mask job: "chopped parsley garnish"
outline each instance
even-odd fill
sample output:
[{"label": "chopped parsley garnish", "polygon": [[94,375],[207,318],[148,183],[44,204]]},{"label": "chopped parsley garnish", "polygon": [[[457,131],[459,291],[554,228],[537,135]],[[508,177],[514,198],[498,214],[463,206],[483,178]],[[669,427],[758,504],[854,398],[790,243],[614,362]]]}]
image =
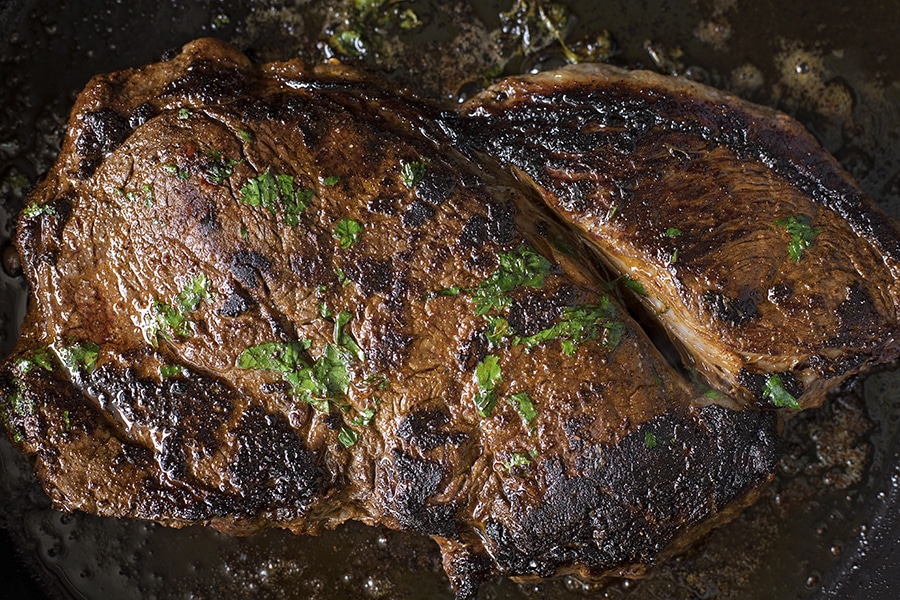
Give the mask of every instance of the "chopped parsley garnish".
[{"label": "chopped parsley garnish", "polygon": [[401,29],[410,30],[420,26],[422,22],[416,14],[411,8],[407,8],[399,14],[400,24]]},{"label": "chopped parsley garnish", "polygon": [[363,40],[358,31],[352,30],[345,30],[331,37],[330,41],[340,52],[346,56],[355,57],[365,56],[366,48]]},{"label": "chopped parsley garnish", "polygon": [[782,407],[800,409],[801,407],[796,398],[788,392],[778,374],[773,374],[767,380],[763,388],[763,396],[772,402],[776,407]]},{"label": "chopped parsley garnish", "polygon": [[62,415],[63,419],[64,429],[66,431],[71,431],[71,418],[69,410],[64,410]]},{"label": "chopped parsley garnish", "polygon": [[638,281],[631,278],[626,274],[622,276],[622,281],[624,286],[629,289],[643,296],[647,296],[647,293],[641,282]]},{"label": "chopped parsley garnish", "polygon": [[340,177],[336,176],[327,176],[322,181],[323,185],[331,187],[335,186],[340,181]]},{"label": "chopped parsley garnish", "polygon": [[172,175],[174,175],[178,178],[182,180],[186,180],[190,178],[190,171],[186,169],[184,170],[179,169],[177,165],[171,164],[167,164],[163,166],[163,170]]},{"label": "chopped parsley garnish", "polygon": [[184,120],[189,118],[191,114],[192,114],[190,109],[185,107],[183,107],[179,109],[178,114],[178,119]]},{"label": "chopped parsley garnish", "polygon": [[655,448],[657,445],[657,439],[655,435],[651,430],[647,430],[644,437],[644,441],[646,448],[651,449]]},{"label": "chopped parsley garnish", "polygon": [[249,143],[251,142],[253,138],[251,133],[243,129],[238,132],[241,138],[245,143]]},{"label": "chopped parsley garnish", "polygon": [[312,189],[302,189],[296,184],[293,176],[282,174],[274,176],[267,170],[255,178],[249,178],[240,190],[240,201],[253,206],[261,206],[276,214],[281,211],[287,224],[293,226],[299,224],[298,216],[305,210],[314,193]]},{"label": "chopped parsley garnish", "polygon": [[24,375],[28,373],[36,367],[40,367],[47,371],[52,371],[54,367],[53,360],[53,355],[49,347],[42,347],[34,350],[14,362],[20,375]]},{"label": "chopped parsley garnish", "polygon": [[509,403],[513,406],[525,425],[531,425],[531,424],[537,416],[537,412],[534,406],[533,402],[528,393],[523,391],[515,394],[508,398]]},{"label": "chopped parsley garnish", "polygon": [[204,273],[191,278],[171,305],[155,299],[149,312],[145,317],[145,336],[155,347],[158,335],[171,341],[173,336],[183,338],[189,337],[193,332],[193,325],[186,315],[197,310],[201,302],[210,300],[210,282]]},{"label": "chopped parsley garnish", "polygon": [[788,249],[791,259],[799,263],[805,249],[809,248],[813,244],[815,237],[825,230],[822,228],[814,228],[809,218],[804,215],[799,215],[779,219],[774,222],[775,225],[785,227],[791,238]]},{"label": "chopped parsley garnish", "polygon": [[212,183],[222,185],[227,179],[231,177],[235,166],[240,164],[241,160],[230,159],[222,157],[220,152],[211,152],[206,155],[210,158],[204,165],[206,179]]},{"label": "chopped parsley garnish", "polygon": [[184,366],[179,364],[165,364],[159,366],[160,377],[164,379],[176,376],[184,376],[187,372]]},{"label": "chopped parsley garnish", "polygon": [[671,255],[669,264],[672,265],[676,264],[678,259],[678,249],[676,248]]},{"label": "chopped parsley garnish", "polygon": [[342,249],[347,249],[358,242],[363,230],[363,225],[357,221],[347,218],[342,218],[335,227],[333,236],[339,240],[339,244]]},{"label": "chopped parsley garnish", "polygon": [[564,353],[570,356],[574,355],[577,345],[586,341],[600,339],[609,350],[615,349],[621,340],[624,328],[622,323],[616,320],[617,310],[608,297],[603,296],[598,304],[565,307],[562,312],[562,320],[531,336],[514,338],[513,343],[531,348],[540,343],[555,339],[559,340]]},{"label": "chopped parsley garnish", "polygon": [[369,407],[363,411],[356,417],[351,421],[351,425],[359,427],[367,427],[373,422],[374,416],[376,412],[375,408]]},{"label": "chopped parsley garnish", "polygon": [[346,396],[350,383],[350,362],[361,355],[361,349],[357,355],[351,349],[359,347],[348,335],[344,336],[341,325],[336,325],[336,336],[342,345],[327,343],[323,353],[311,364],[304,357],[304,353],[311,347],[311,341],[306,339],[290,342],[267,342],[247,348],[238,358],[237,364],[239,368],[273,371],[281,374],[284,381],[290,385],[291,393],[321,412],[328,412],[328,401]]},{"label": "chopped parsley garnish", "polygon": [[678,228],[674,227],[670,227],[666,229],[665,234],[666,237],[673,238],[681,236],[683,232]]},{"label": "chopped parsley garnish", "polygon": [[361,362],[365,361],[365,354],[351,334],[346,330],[346,326],[352,318],[352,314],[346,311],[342,311],[335,317],[334,336],[334,343],[348,352]]},{"label": "chopped parsley garnish", "polygon": [[71,372],[76,372],[82,369],[89,373],[93,370],[97,363],[99,352],[99,345],[89,342],[78,342],[67,346],[55,347],[54,348],[62,364]]},{"label": "chopped parsley garnish", "polygon": [[477,315],[484,315],[493,308],[500,310],[508,309],[512,302],[507,293],[520,286],[539,288],[543,286],[545,277],[550,271],[551,263],[544,257],[523,243],[514,251],[499,254],[499,267],[475,289],[471,300],[475,303]]},{"label": "chopped parsley garnish", "polygon": [[475,373],[475,377],[479,390],[475,397],[474,402],[480,416],[485,417],[489,417],[497,401],[496,387],[501,383],[502,379],[501,368],[499,362],[499,357],[492,355],[488,355],[476,368]]},{"label": "chopped parsley garnish", "polygon": [[499,316],[483,315],[488,323],[488,328],[485,335],[489,343],[493,346],[500,346],[505,339],[513,332],[506,318]]},{"label": "chopped parsley garnish", "polygon": [[23,215],[27,218],[33,218],[45,214],[51,215],[56,213],[55,209],[51,206],[47,204],[37,204],[36,202],[32,202],[23,209]]},{"label": "chopped parsley garnish", "polygon": [[401,175],[405,186],[411,189],[415,187],[422,179],[425,175],[427,168],[426,166],[428,161],[426,158],[423,162],[414,161],[401,163]]},{"label": "chopped parsley garnish", "polygon": [[527,453],[515,452],[510,457],[510,459],[505,462],[505,469],[510,473],[515,469],[524,469],[530,466],[533,462]]},{"label": "chopped parsley garnish", "polygon": [[338,435],[338,440],[344,447],[348,448],[356,444],[359,438],[359,436],[355,431],[345,426],[341,428],[341,429]]}]

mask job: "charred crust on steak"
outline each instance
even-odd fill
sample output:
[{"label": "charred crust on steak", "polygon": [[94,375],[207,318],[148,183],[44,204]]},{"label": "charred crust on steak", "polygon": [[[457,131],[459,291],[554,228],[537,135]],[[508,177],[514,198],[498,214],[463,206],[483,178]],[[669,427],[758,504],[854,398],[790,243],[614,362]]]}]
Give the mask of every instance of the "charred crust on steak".
[{"label": "charred crust on steak", "polygon": [[467,439],[467,434],[460,432],[446,431],[445,426],[451,421],[447,411],[437,408],[433,409],[417,409],[403,418],[398,427],[397,433],[399,438],[406,443],[422,451],[428,451],[441,446],[450,445],[458,445]]},{"label": "charred crust on steak", "polygon": [[264,256],[258,252],[251,250],[240,250],[232,254],[229,263],[229,272],[245,287],[251,289],[257,288],[264,283],[265,279],[264,274],[268,272],[271,267],[271,262]]},{"label": "charred crust on steak", "polygon": [[184,74],[165,86],[162,91],[162,96],[175,97],[184,97],[201,104],[212,104],[227,99],[243,96],[247,90],[247,79],[242,71],[236,66],[225,66],[218,61],[203,59],[199,59],[191,63]]},{"label": "charred crust on steak", "polygon": [[708,306],[714,317],[729,325],[738,326],[748,323],[758,315],[756,302],[752,296],[741,298],[731,298],[720,292],[713,290],[708,290],[703,294],[702,299]]},{"label": "charred crust on steak", "polygon": [[435,217],[435,209],[431,205],[416,199],[403,214],[401,218],[403,225],[408,228],[415,228],[423,225]]},{"label": "charred crust on steak", "polygon": [[447,474],[447,469],[437,461],[417,458],[399,449],[395,449],[390,452],[393,469],[389,470],[382,470],[376,484],[377,502],[382,505],[385,512],[396,520],[401,529],[421,532],[432,535],[453,539],[458,538],[459,530],[455,517],[457,507],[452,503],[442,504],[428,501],[439,491],[442,482]]},{"label": "charred crust on steak", "polygon": [[392,259],[385,259],[381,260],[365,256],[346,265],[345,270],[348,277],[357,284],[367,297],[377,293],[386,293],[391,289],[394,279],[394,267]]},{"label": "charred crust on steak", "polygon": [[[647,422],[614,447],[598,445],[583,455],[573,473],[559,458],[549,458],[540,465],[543,493],[539,499],[525,496],[509,497],[509,504],[486,521],[484,531],[489,551],[505,575],[549,577],[569,564],[581,564],[596,572],[653,560],[683,527],[700,522],[743,496],[770,477],[780,455],[780,445],[774,430],[774,414],[748,410],[735,413],[715,405],[685,413],[670,411]],[[652,447],[647,442],[649,432],[656,440]]]}]

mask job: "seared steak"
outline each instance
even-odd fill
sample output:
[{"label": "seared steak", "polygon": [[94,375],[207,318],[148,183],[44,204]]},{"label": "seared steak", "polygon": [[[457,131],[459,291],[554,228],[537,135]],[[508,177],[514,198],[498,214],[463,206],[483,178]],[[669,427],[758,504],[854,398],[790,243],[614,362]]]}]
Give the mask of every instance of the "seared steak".
[{"label": "seared steak", "polygon": [[593,243],[601,258],[613,271],[641,284],[636,298],[679,346],[688,365],[702,373],[713,385],[747,402],[806,407],[820,404],[826,392],[851,375],[897,358],[900,339],[897,310],[900,305],[900,237],[895,226],[800,125],[784,115],[690,81],[642,71],[630,72],[606,65],[584,64],[537,75],[506,79],[464,106],[467,142],[515,169],[521,179],[536,187],[547,204]]},{"label": "seared steak", "polygon": [[[201,39],[167,62],[95,78],[76,101],[59,161],[35,191],[19,222],[17,240],[33,295],[20,342],[0,371],[2,421],[11,440],[35,458],[37,474],[57,508],[174,524],[203,523],[237,534],[274,526],[310,533],[351,519],[429,534],[441,543],[446,570],[460,598],[473,597],[481,580],[498,575],[527,579],[572,571],[586,576],[635,575],[741,509],[771,477],[779,455],[775,414],[755,407],[733,411],[722,394],[705,394],[670,366],[608,290],[579,241],[503,169],[465,157],[453,146],[468,148],[460,120],[336,65],[308,68],[298,62],[255,65],[225,44]],[[499,155],[507,163],[519,154],[510,150]],[[873,292],[860,281],[860,297]]]}]

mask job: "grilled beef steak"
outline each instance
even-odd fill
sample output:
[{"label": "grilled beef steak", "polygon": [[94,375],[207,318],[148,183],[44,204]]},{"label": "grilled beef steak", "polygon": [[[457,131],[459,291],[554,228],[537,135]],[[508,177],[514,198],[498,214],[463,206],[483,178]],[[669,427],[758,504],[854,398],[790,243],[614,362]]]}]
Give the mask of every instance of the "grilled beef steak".
[{"label": "grilled beef steak", "polygon": [[592,242],[607,266],[642,285],[638,299],[679,346],[688,365],[700,371],[713,385],[747,402],[813,406],[846,377],[898,357],[898,307],[900,303],[900,238],[894,225],[800,125],[784,115],[690,81],[642,71],[630,72],[606,65],[585,64],[537,75],[506,79],[470,101],[463,109],[470,144],[516,169],[521,179],[538,188],[546,203]]},{"label": "grilled beef steak", "polygon": [[[578,240],[504,168],[459,153],[481,146],[509,164],[585,141],[603,124],[615,130],[624,162],[636,161],[644,139],[617,118],[572,132],[570,113],[561,110],[557,129],[530,132],[548,146],[544,150],[513,136],[520,105],[492,114],[495,133],[521,149],[492,147],[472,124],[494,129],[487,101],[460,120],[336,65],[309,69],[297,62],[254,65],[226,44],[201,39],[167,62],[96,78],[77,99],[58,163],[35,191],[19,222],[17,241],[33,295],[20,342],[0,371],[2,421],[12,441],[35,458],[37,474],[56,507],[179,525],[200,522],[237,534],[273,526],[309,533],[353,519],[432,535],[441,544],[447,573],[461,598],[475,596],[479,582],[497,575],[528,579],[572,571],[587,577],[637,573],[739,511],[771,477],[778,457],[775,415],[755,407],[734,411],[722,394],[703,394],[670,366],[609,292]],[[521,165],[569,220],[576,205],[593,242],[599,244],[589,212],[604,212],[590,178],[626,177],[622,164],[615,163],[564,188],[550,186],[550,174],[574,180],[570,152],[557,170]],[[868,327],[875,341],[887,299],[877,300],[870,282],[859,280],[838,323],[850,341]],[[682,260],[711,279],[718,248],[701,258],[699,246],[681,250],[675,269],[661,270],[643,249],[632,260],[648,265],[636,276],[652,298],[668,289],[648,275],[681,272]],[[633,228],[638,213],[694,238],[699,217],[686,210],[678,222],[635,208],[641,187],[622,179],[620,221]],[[687,136],[682,146],[654,155],[660,167],[708,151],[707,168],[731,169],[719,141]],[[741,185],[685,164],[684,186]],[[795,268],[806,268],[831,234],[819,233]],[[684,285],[685,298],[709,311],[706,290]],[[808,215],[814,228],[858,228],[833,222],[818,213]],[[859,271],[879,264],[850,248]],[[712,287],[732,309],[733,289]],[[689,115],[698,94],[687,89],[683,98]],[[546,121],[558,107],[545,104],[539,112]],[[535,90],[535,101],[550,102],[544,88]],[[887,346],[862,341],[859,352]],[[665,130],[648,121],[642,133]],[[534,126],[526,110],[523,132]]]}]

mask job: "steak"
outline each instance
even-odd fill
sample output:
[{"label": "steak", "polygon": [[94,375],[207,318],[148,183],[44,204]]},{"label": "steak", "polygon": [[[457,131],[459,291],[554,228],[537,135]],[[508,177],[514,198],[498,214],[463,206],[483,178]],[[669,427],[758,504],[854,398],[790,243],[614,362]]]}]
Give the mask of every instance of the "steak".
[{"label": "steak", "polygon": [[[647,150],[640,134],[625,145],[632,123],[611,115],[607,124],[623,145],[620,163],[595,171],[586,146],[601,126],[570,127],[583,102],[552,104],[539,77],[533,109],[513,104],[506,113],[483,97],[460,114],[441,110],[341,65],[306,66],[298,61],[257,65],[221,41],[199,39],[165,62],[94,78],[76,100],[59,159],[34,192],[18,223],[17,244],[33,293],[19,343],[0,369],[0,413],[9,438],[34,459],[38,477],[56,508],[151,520],[172,526],[202,523],[238,535],[273,526],[310,534],[352,519],[434,536],[459,599],[474,597],[481,582],[496,576],[530,579],[571,572],[583,577],[634,576],[740,512],[772,477],[780,453],[775,410],[737,401],[693,383],[666,360],[620,302],[593,253],[609,249],[593,225],[601,208],[595,181],[626,175],[623,167]],[[891,327],[880,320],[894,289],[887,285],[876,303],[871,281],[860,279],[834,332],[847,331],[865,357],[846,374],[889,354]],[[641,249],[628,265],[645,264],[646,278],[627,270],[653,299],[670,284],[654,282],[656,260]],[[672,82],[667,107],[683,94],[685,119],[704,99]],[[677,263],[713,269],[718,250],[703,259],[698,248],[682,250]],[[702,169],[683,179],[683,185],[742,184]],[[684,285],[685,306],[714,306],[705,289]],[[653,154],[662,168],[702,148],[675,144],[671,154]],[[845,226],[818,212],[807,215],[815,228],[859,229],[853,218]],[[822,231],[797,264],[805,268],[831,235]],[[711,138],[703,148],[733,174],[719,142]],[[677,226],[692,240],[698,217],[686,209]],[[726,312],[742,313],[730,288],[718,289]],[[862,249],[857,270],[883,268]],[[669,298],[670,311],[691,326],[693,317]],[[634,228],[637,216],[622,203],[620,222]],[[644,198],[623,178],[620,198]],[[695,194],[692,210],[704,214],[709,195]],[[836,364],[846,344],[838,344],[820,369]],[[559,127],[534,128],[533,114],[550,123],[556,113]],[[873,221],[873,239],[892,226]],[[644,135],[666,129],[648,120]],[[739,327],[755,327],[762,317],[752,316]],[[645,110],[626,96],[619,105]]]},{"label": "steak", "polygon": [[634,299],[678,346],[688,367],[701,373],[710,384],[742,402],[797,407],[815,406],[847,377],[898,358],[900,289],[900,237],[894,223],[868,198],[825,150],[796,122],[782,114],[688,80],[597,64],[583,64],[541,74],[507,79],[474,98],[463,109],[467,144],[515,170],[568,225],[578,229],[614,273],[633,281]]}]

